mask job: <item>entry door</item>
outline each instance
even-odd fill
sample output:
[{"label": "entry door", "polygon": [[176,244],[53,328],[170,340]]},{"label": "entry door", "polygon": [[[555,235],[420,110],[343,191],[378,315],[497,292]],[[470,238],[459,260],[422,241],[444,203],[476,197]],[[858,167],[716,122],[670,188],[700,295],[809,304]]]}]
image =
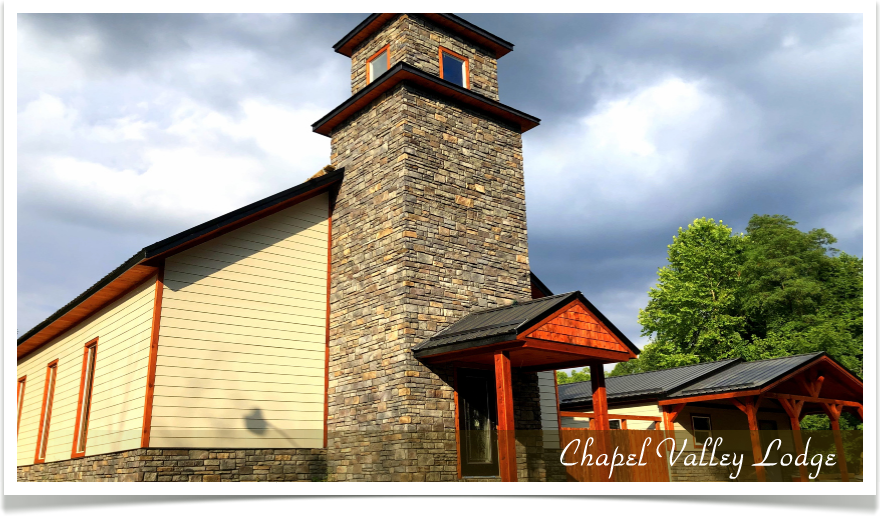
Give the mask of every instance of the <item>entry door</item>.
[{"label": "entry door", "polygon": [[495,394],[494,375],[489,371],[469,369],[457,369],[457,388],[459,403],[459,427],[462,476],[495,476],[499,475],[497,436],[497,414],[495,402]]},{"label": "entry door", "polygon": [[[778,431],[777,423],[772,420],[758,420],[759,434],[761,438],[762,446],[762,456],[767,453],[767,448],[772,441],[778,437]],[[765,467],[765,473],[768,481],[778,482],[783,480],[783,472],[780,463],[779,451],[774,447],[768,457],[767,462],[776,463],[775,466]]]}]

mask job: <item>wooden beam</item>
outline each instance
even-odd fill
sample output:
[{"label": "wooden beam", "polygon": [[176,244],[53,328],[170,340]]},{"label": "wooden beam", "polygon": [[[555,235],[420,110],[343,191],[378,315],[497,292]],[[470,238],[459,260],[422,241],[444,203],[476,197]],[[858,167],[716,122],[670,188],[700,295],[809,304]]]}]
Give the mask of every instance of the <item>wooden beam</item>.
[{"label": "wooden beam", "polygon": [[831,426],[837,452],[839,465],[841,474],[841,480],[848,483],[848,473],[847,469],[844,449],[840,430],[839,421],[843,406],[838,404],[830,403],[826,403],[822,405],[831,422]]},{"label": "wooden beam", "polygon": [[767,398],[782,400],[782,399],[797,401],[801,403],[806,402],[821,404],[830,404],[853,407],[859,407],[862,405],[860,402],[816,397],[812,396],[805,396],[788,394],[774,393],[764,393],[763,396]]},{"label": "wooden beam", "polygon": [[[650,416],[609,413],[609,418],[625,420],[634,420],[643,421],[662,422],[662,417]],[[588,418],[592,419],[596,417],[594,412],[561,411],[559,413],[560,417],[575,417]]]},{"label": "wooden beam", "polygon": [[[756,464],[762,462],[761,444],[757,416],[758,405],[760,402],[760,397],[749,396],[732,400],[735,406],[745,413],[747,417],[750,433],[754,462]],[[755,466],[758,481],[766,482],[766,474],[763,466]]]},{"label": "wooden beam", "polygon": [[503,482],[517,482],[516,452],[514,431],[515,427],[512,387],[511,365],[508,352],[500,351],[494,354],[497,406],[499,462],[500,475]]},{"label": "wooden beam", "polygon": [[[785,398],[777,399],[790,418],[790,422],[796,453],[800,455],[805,453],[800,426],[800,415],[803,407],[804,401],[796,401]],[[808,471],[805,463],[798,465],[800,478],[801,482],[808,482]]]}]

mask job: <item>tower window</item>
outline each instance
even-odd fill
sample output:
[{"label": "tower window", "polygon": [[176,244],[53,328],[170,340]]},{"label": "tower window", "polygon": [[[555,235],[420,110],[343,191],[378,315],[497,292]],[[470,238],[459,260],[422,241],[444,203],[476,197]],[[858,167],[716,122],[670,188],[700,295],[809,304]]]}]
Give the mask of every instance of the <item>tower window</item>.
[{"label": "tower window", "polygon": [[440,47],[439,51],[440,63],[440,77],[459,86],[469,89],[469,68],[468,59],[447,49]]},{"label": "tower window", "polygon": [[367,85],[390,68],[389,46],[387,45],[367,60]]}]

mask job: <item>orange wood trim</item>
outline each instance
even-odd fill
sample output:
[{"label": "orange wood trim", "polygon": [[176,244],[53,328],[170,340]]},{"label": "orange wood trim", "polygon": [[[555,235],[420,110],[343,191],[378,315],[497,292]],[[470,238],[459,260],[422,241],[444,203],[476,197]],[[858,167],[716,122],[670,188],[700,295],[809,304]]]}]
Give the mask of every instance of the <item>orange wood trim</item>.
[{"label": "orange wood trim", "polygon": [[[804,454],[804,448],[801,430],[799,422],[800,407],[791,406],[789,401],[784,399],[779,401],[788,413],[790,417],[790,422],[795,450],[798,455]],[[799,464],[799,480],[802,482],[808,482],[808,472],[806,464]]]},{"label": "orange wood trim", "polygon": [[[593,412],[596,414],[595,423],[596,421],[595,429],[600,430],[610,430],[604,371],[603,364],[590,364]],[[594,425],[590,425],[592,430]]]},{"label": "orange wood trim", "polygon": [[838,417],[831,420],[832,431],[838,456],[838,461],[842,482],[848,482],[848,474],[845,456],[845,451],[843,446]]},{"label": "orange wood trim", "polygon": [[568,311],[574,306],[579,304],[579,300],[575,299],[563,306],[529,328],[524,332],[517,336],[524,339],[536,331],[545,323]]},{"label": "orange wood trim", "polygon": [[553,370],[554,385],[556,400],[557,416],[557,420],[558,428],[560,432],[560,445],[561,443],[561,433],[562,429],[561,418],[561,409],[559,401],[558,383],[557,374],[556,370]]},{"label": "orange wood trim", "polygon": [[833,404],[852,407],[858,407],[862,405],[861,403],[854,401],[832,399],[807,396],[803,396],[787,394],[773,393],[766,393],[762,396],[772,399],[775,399],[781,402],[784,400],[790,400],[802,404],[806,402],[822,404]]},{"label": "orange wood trim", "polygon": [[560,411],[560,417],[572,417],[591,418],[595,418],[595,414],[592,412],[565,411],[564,411]]},{"label": "orange wood trim", "polygon": [[522,347],[547,350],[571,355],[579,357],[585,357],[605,361],[606,363],[615,362],[627,361],[631,358],[630,353],[574,344],[550,341],[529,337],[524,339]]},{"label": "orange wood trim", "polygon": [[512,377],[510,359],[507,352],[499,351],[494,356],[497,405],[499,461],[500,476],[503,482],[517,482],[517,466],[514,429],[515,431],[514,406],[512,392]]},{"label": "orange wood trim", "polygon": [[441,46],[438,53],[439,57],[439,74],[441,78],[444,78],[443,69],[443,54],[446,53],[450,54],[450,55],[463,61],[465,70],[464,76],[465,82],[465,88],[470,90],[469,69],[469,59],[444,47]]},{"label": "orange wood trim", "polygon": [[680,404],[723,399],[732,399],[744,396],[751,396],[760,394],[760,390],[751,390],[747,391],[735,391],[682,398],[676,398],[658,401],[658,405],[663,406]]},{"label": "orange wood trim", "polygon": [[48,441],[49,433],[51,422],[51,406],[49,407],[50,421],[46,422],[45,420],[47,408],[47,401],[50,396],[49,388],[50,378],[53,367],[55,370],[55,380],[52,384],[52,396],[54,405],[54,390],[57,383],[57,372],[58,358],[48,363],[46,370],[46,376],[44,386],[44,392],[41,410],[40,420],[38,428],[37,440],[35,454],[35,464],[44,463],[46,458],[40,459],[41,437],[43,435],[44,423],[48,426],[45,430],[46,441]]},{"label": "orange wood trim", "polygon": [[[533,339],[529,336],[540,329],[543,325],[569,310],[574,306],[581,306],[584,310],[592,315],[599,326],[610,335],[617,339],[616,335],[597,317],[585,306],[576,298],[529,328],[525,332],[518,335],[518,339],[525,339],[527,342]],[[618,343],[628,351],[624,352],[616,352],[609,350],[605,350],[612,353],[617,353],[627,358],[614,357],[614,361],[627,361],[631,358],[636,358],[637,356],[631,349],[618,339]],[[600,349],[598,348],[587,348],[590,349]]]},{"label": "orange wood trim", "polygon": [[453,395],[454,408],[455,426],[455,436],[457,460],[457,478],[462,479],[462,472],[461,448],[460,437],[460,422],[458,388],[458,368],[453,365],[453,386],[454,390]]},{"label": "orange wood trim", "polygon": [[[81,423],[83,404],[84,389],[87,379],[86,374],[88,367],[89,348],[94,348],[95,352],[95,366],[97,366],[97,352],[98,338],[95,338],[85,344],[84,349],[83,362],[80,386],[78,398],[73,441],[72,445],[71,458],[76,458],[85,456],[85,451],[77,453],[77,445]],[[89,393],[89,405],[91,408],[91,400],[94,387],[94,379]],[[86,427],[86,434],[84,438],[84,444],[87,444],[88,432]],[[94,367],[91,372],[93,380],[95,376]]]},{"label": "orange wood trim", "polygon": [[324,448],[328,448],[329,405],[329,372],[330,350],[330,325],[331,303],[330,299],[331,293],[332,248],[332,227],[333,199],[328,195],[328,241],[327,276],[327,294],[326,313],[325,336],[325,381],[324,404],[324,415],[323,444]]},{"label": "orange wood trim", "polygon": [[376,58],[384,52],[388,52],[386,62],[387,66],[386,70],[389,69],[391,64],[390,59],[389,44],[387,44],[366,60],[366,84],[370,84],[372,79],[370,76],[370,62]]},{"label": "orange wood trim", "polygon": [[[735,406],[745,413],[748,420],[754,463],[760,463],[762,460],[762,454],[759,429],[757,419],[758,406],[762,397],[747,396],[732,400]],[[766,474],[763,466],[755,466],[758,481],[762,482],[766,482]]]},{"label": "orange wood trim", "polygon": [[25,386],[26,388],[26,380],[27,376],[26,375],[19,378],[17,382],[17,436],[18,434],[18,430],[20,426],[20,421],[23,405]]},{"label": "orange wood trim", "polygon": [[145,397],[144,413],[142,425],[141,448],[149,448],[150,438],[152,410],[158,352],[159,333],[161,320],[162,301],[164,288],[164,279],[165,265],[163,261],[156,279],[151,334],[147,381]]},{"label": "orange wood trim", "polygon": [[[762,392],[767,392],[780,384],[801,374],[819,365],[830,367],[835,370],[839,378],[850,384],[849,386],[843,385],[853,394],[857,394],[857,392],[863,388],[863,382],[827,356],[824,356],[819,359],[803,366],[761,389]],[[806,391],[809,396],[818,397],[819,391],[813,393],[811,389],[815,387],[809,383],[819,382],[818,388],[821,389],[821,384],[825,378],[814,377],[808,382],[802,378],[796,380]],[[811,373],[816,374],[815,369]]]}]

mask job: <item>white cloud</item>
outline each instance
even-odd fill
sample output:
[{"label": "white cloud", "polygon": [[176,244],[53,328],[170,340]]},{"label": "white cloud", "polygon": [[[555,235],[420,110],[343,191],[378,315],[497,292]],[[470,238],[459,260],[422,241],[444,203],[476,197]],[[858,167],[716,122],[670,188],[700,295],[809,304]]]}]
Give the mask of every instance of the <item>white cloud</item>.
[{"label": "white cloud", "polygon": [[[90,214],[84,220],[133,229],[151,225],[183,227],[203,221],[299,183],[329,161],[328,140],[309,131],[309,124],[321,115],[312,108],[296,109],[271,104],[263,100],[247,99],[240,104],[242,115],[237,118],[214,111],[187,98],[181,99],[173,112],[171,123],[163,128],[134,114],[90,124],[57,97],[44,94],[25,106],[19,117],[19,136],[21,149],[40,148],[48,139],[56,143],[49,152],[23,152],[20,158],[20,193],[24,204],[65,217],[72,213]],[[70,149],[80,146],[98,145],[110,147],[124,141],[136,141],[141,167],[126,164],[115,166],[78,156]]]}]

